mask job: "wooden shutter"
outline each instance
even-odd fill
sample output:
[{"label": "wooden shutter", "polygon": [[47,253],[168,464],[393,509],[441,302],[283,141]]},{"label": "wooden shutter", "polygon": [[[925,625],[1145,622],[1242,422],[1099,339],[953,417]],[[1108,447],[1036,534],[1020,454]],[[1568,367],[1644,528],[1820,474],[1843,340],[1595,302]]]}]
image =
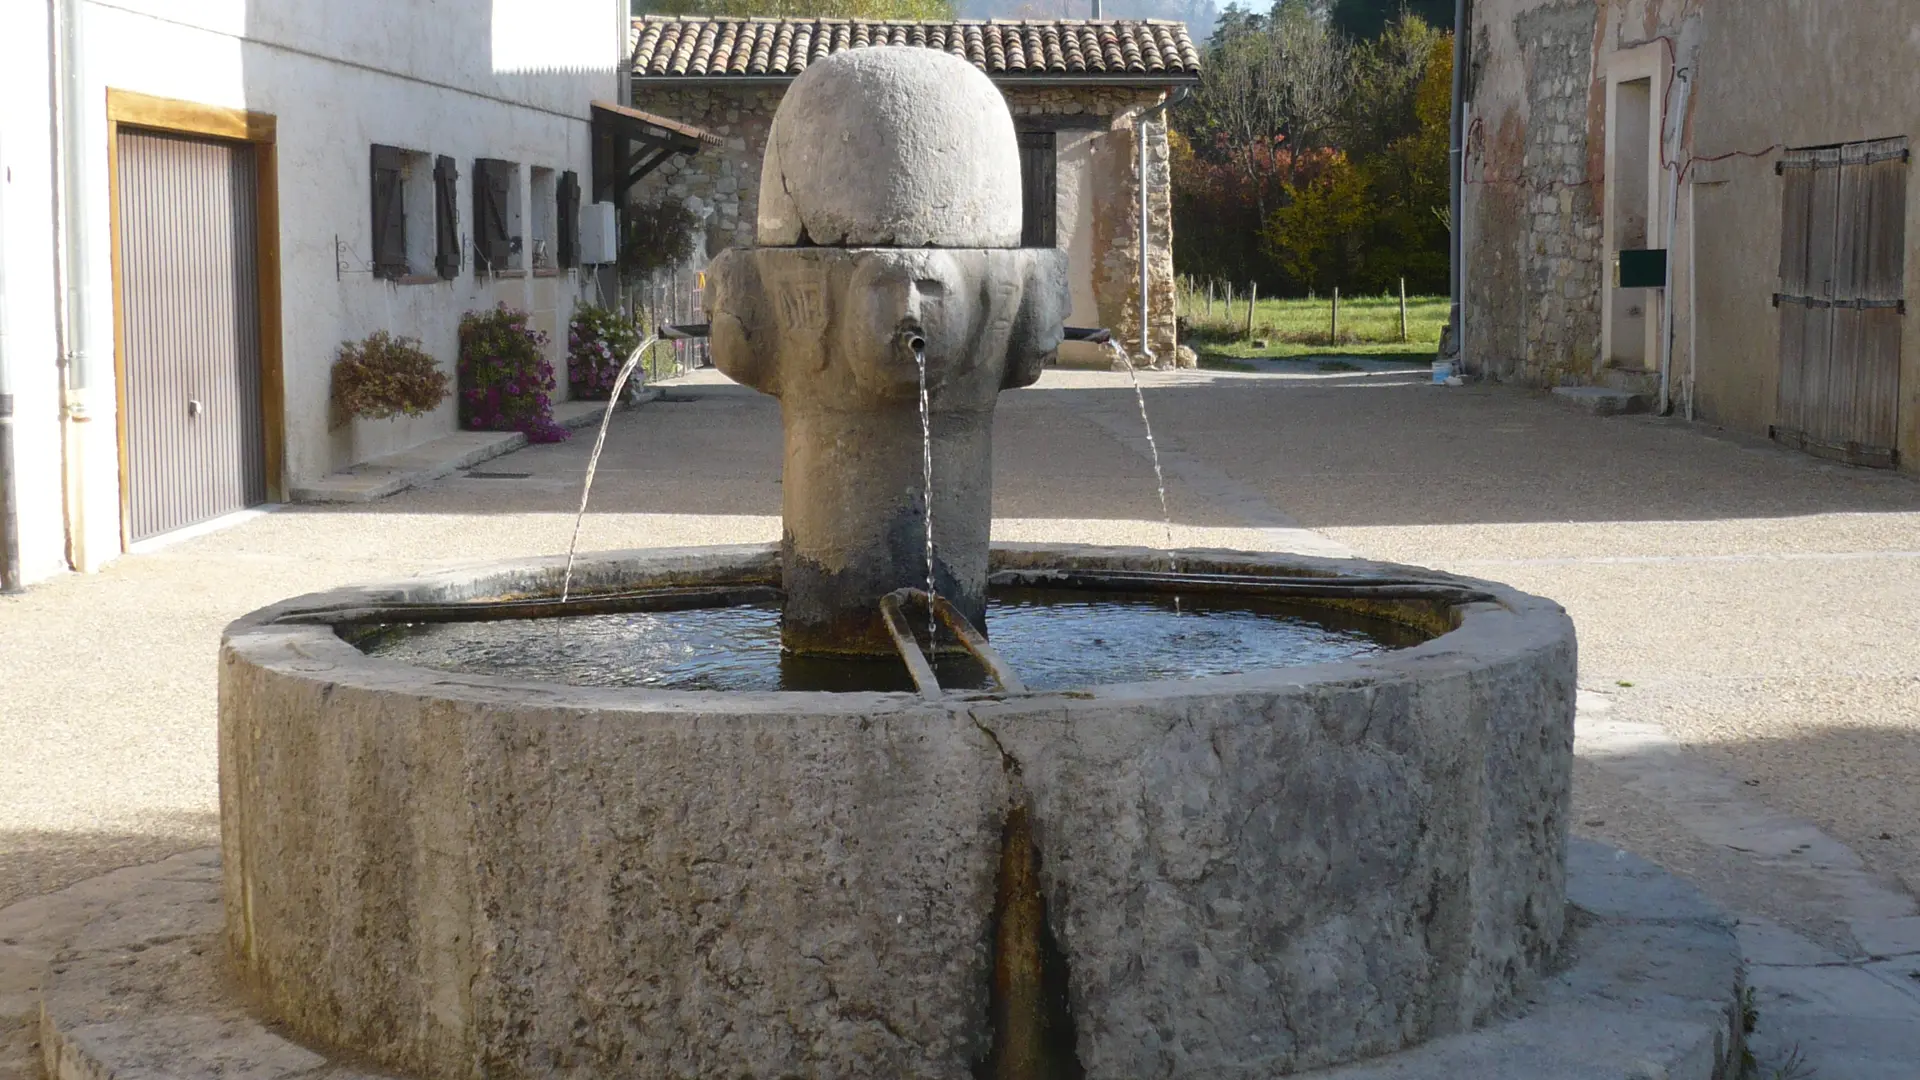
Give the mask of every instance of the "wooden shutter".
[{"label": "wooden shutter", "polygon": [[392,279],[407,275],[403,181],[404,156],[400,149],[375,144],[371,148],[372,271],[376,277]]},{"label": "wooden shutter", "polygon": [[562,174],[556,187],[558,204],[556,217],[557,241],[557,265],[562,269],[577,267],[579,260],[579,216],[580,188],[577,173],[569,171]]},{"label": "wooden shutter", "polygon": [[1056,133],[1051,131],[1026,131],[1018,134],[1023,194],[1023,224],[1021,246],[1026,247],[1056,247]]},{"label": "wooden shutter", "polygon": [[457,277],[461,264],[461,248],[458,229],[457,198],[457,167],[452,157],[443,155],[437,158],[434,171],[436,223],[436,271],[443,280]]},{"label": "wooden shutter", "polygon": [[473,192],[475,215],[475,266],[477,274],[505,271],[509,266],[511,253],[507,211],[510,170],[517,168],[513,163],[492,159],[476,159]]}]

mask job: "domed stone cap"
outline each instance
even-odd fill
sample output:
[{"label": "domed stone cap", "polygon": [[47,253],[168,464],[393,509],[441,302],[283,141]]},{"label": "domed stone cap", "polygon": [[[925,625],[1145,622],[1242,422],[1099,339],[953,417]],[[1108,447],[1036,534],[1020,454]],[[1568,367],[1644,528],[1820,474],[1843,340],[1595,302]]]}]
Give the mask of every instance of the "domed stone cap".
[{"label": "domed stone cap", "polygon": [[1006,102],[988,77],[964,59],[922,48],[889,46],[852,49],[814,63],[791,84],[775,114],[763,163],[757,232],[759,246],[1009,248],[1019,246],[1023,225],[1018,143]]}]

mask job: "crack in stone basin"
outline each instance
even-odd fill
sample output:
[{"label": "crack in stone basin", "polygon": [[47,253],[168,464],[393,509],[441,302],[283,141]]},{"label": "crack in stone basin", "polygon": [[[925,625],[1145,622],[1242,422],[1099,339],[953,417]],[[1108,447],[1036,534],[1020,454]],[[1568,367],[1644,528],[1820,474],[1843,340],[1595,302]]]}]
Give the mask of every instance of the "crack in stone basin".
[{"label": "crack in stone basin", "polygon": [[[590,686],[732,691],[911,691],[913,687],[905,665],[897,657],[883,660],[797,656],[781,652],[779,604],[747,604],[729,607],[560,618],[379,626],[352,633],[348,640],[372,656],[430,669]],[[987,628],[995,647],[1033,691],[1117,683],[1194,678],[1346,660],[1419,644],[1429,636],[1398,623],[1300,603],[1218,595],[1113,595],[1062,589],[996,589],[989,599]],[[943,688],[980,690],[991,683],[971,657],[946,651],[934,663]]]}]

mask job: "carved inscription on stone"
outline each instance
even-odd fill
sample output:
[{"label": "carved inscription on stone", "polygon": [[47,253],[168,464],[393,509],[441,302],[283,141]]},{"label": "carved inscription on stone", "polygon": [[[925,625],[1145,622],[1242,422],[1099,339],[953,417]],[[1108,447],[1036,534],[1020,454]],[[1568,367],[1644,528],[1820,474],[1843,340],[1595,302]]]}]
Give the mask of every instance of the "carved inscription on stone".
[{"label": "carved inscription on stone", "polygon": [[788,331],[816,331],[824,328],[826,321],[825,301],[823,284],[816,281],[784,281],[778,286],[778,304],[783,324]]}]

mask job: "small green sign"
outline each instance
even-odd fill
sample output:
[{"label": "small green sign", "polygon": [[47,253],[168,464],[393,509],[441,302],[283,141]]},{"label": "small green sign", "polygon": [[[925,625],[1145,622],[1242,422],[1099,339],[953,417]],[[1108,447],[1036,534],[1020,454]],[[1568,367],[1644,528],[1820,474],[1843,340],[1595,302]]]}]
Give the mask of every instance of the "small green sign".
[{"label": "small green sign", "polygon": [[1653,289],[1664,288],[1667,282],[1668,254],[1667,249],[1624,249],[1616,252],[1616,286],[1622,288]]}]

